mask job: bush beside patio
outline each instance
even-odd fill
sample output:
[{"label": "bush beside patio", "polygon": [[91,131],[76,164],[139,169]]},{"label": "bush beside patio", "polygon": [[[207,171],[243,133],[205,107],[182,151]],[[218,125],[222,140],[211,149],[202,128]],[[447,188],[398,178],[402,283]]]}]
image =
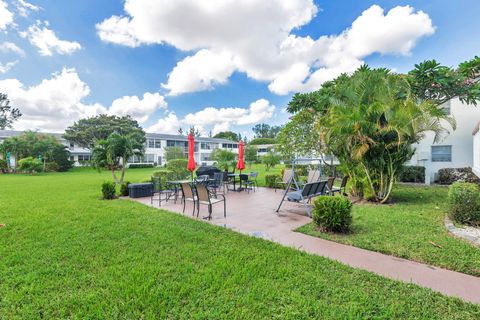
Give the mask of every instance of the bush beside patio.
[{"label": "bush beside patio", "polygon": [[[61,174],[1,176],[2,185],[9,185],[2,192],[0,207],[0,222],[7,225],[0,229],[0,270],[3,278],[0,284],[0,308],[3,318],[119,318],[280,318],[284,319],[315,318],[446,318],[476,319],[480,314],[480,306],[466,303],[454,298],[449,298],[411,284],[406,284],[347,267],[336,262],[258,239],[241,235],[228,230],[124,200],[106,201],[99,200],[99,185],[112,177],[109,172],[103,171],[99,174],[91,169],[76,169],[69,173]],[[127,170],[126,178],[130,181],[139,181],[152,173],[151,169]]]}]

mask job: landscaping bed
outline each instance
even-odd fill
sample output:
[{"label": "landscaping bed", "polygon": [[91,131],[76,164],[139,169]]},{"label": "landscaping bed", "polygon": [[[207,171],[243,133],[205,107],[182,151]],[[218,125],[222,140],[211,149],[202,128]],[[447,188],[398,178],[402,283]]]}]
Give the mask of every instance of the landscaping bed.
[{"label": "landscaping bed", "polygon": [[301,227],[297,231],[314,236],[379,252],[433,265],[444,268],[469,274],[480,277],[480,249],[469,242],[454,237],[445,228],[444,221],[447,210],[447,198],[448,188],[439,186],[425,186],[399,185],[392,195],[393,203],[389,205],[369,204],[355,204],[352,211],[353,219],[351,232],[346,234],[327,233],[318,231],[313,223]]}]

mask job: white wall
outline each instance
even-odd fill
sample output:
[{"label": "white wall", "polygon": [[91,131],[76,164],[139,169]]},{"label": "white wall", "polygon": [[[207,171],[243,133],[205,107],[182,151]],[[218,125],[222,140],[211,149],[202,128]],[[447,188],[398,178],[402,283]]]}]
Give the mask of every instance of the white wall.
[{"label": "white wall", "polygon": [[480,132],[478,129],[475,134],[473,136],[473,168],[472,166],[473,171],[476,175],[480,177]]},{"label": "white wall", "polygon": [[[450,132],[448,136],[438,143],[434,144],[434,133],[428,132],[425,138],[416,146],[416,152],[410,161],[410,165],[422,165],[426,167],[426,184],[433,183],[435,175],[439,169],[446,168],[473,167],[473,148],[472,131],[480,119],[480,108],[463,104],[457,99],[450,100],[451,115],[456,119],[456,130],[453,130],[448,123],[444,123],[444,127],[448,128]],[[450,162],[431,162],[431,150],[432,145],[439,145],[441,146],[452,145],[452,158]]]}]

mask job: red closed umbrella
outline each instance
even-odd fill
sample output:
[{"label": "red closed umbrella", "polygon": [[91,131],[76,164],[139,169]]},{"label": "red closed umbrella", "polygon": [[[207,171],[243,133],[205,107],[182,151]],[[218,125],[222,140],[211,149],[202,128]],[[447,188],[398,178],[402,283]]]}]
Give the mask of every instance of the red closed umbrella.
[{"label": "red closed umbrella", "polygon": [[192,180],[193,178],[193,171],[194,171],[196,167],[195,158],[194,160],[195,145],[194,138],[193,134],[188,134],[188,158],[187,169],[192,172]]},{"label": "red closed umbrella", "polygon": [[239,146],[239,152],[238,157],[237,168],[241,171],[245,169],[244,154],[244,142],[241,140],[240,139]]}]

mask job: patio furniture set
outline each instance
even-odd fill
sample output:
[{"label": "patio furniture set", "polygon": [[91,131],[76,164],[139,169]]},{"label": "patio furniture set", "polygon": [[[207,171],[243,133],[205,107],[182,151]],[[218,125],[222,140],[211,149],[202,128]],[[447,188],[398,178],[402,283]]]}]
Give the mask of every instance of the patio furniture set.
[{"label": "patio furniture set", "polygon": [[183,205],[183,214],[185,211],[187,201],[192,202],[193,206],[192,216],[199,215],[200,205],[206,205],[208,209],[208,216],[203,218],[212,219],[212,206],[218,203],[223,203],[224,207],[224,217],[226,217],[226,193],[229,191],[241,192],[242,191],[255,191],[258,186],[256,179],[258,175],[257,171],[249,174],[239,174],[223,172],[214,172],[212,177],[209,175],[202,175],[198,176],[194,179],[163,181],[161,177],[151,177],[153,188],[151,195],[151,204],[157,199],[160,207],[162,201],[166,201],[173,199],[175,204],[179,198]]}]

